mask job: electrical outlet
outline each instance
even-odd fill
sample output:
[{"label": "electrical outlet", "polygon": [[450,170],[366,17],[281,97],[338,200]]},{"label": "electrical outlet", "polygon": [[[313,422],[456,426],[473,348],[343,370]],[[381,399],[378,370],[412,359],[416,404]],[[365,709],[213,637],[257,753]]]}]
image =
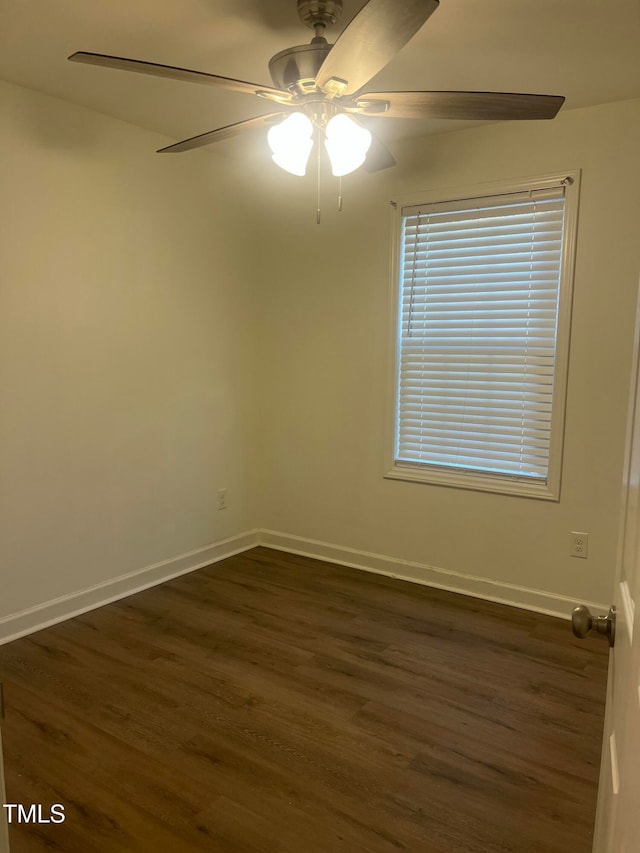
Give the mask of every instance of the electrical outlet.
[{"label": "electrical outlet", "polygon": [[227,497],[227,488],[222,488],[217,491],[217,510],[224,510],[228,508]]},{"label": "electrical outlet", "polygon": [[576,532],[571,531],[571,540],[570,555],[575,557],[584,558],[588,558],[588,533]]}]

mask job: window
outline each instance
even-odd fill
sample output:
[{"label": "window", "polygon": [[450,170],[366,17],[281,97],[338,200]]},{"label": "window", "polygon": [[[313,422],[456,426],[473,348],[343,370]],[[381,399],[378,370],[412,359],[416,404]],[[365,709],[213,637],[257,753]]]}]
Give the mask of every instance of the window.
[{"label": "window", "polygon": [[559,493],[579,172],[497,187],[492,185],[486,193],[457,193],[452,197],[428,198],[396,206],[396,262],[394,266],[394,404],[393,457],[386,476],[558,500]]}]

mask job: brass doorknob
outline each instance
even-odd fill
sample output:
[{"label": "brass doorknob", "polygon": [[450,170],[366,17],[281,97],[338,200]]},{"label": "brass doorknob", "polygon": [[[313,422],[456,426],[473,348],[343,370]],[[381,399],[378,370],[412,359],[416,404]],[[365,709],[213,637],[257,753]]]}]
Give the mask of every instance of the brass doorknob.
[{"label": "brass doorknob", "polygon": [[571,618],[573,634],[577,637],[583,639],[593,630],[597,633],[605,635],[609,638],[609,645],[613,648],[615,640],[616,612],[615,606],[612,605],[607,616],[593,616],[587,606],[583,605],[578,605],[573,609]]}]

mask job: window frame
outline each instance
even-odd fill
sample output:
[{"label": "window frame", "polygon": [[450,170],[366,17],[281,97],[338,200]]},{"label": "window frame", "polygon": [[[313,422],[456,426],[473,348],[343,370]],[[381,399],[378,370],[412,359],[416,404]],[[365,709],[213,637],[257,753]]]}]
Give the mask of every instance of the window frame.
[{"label": "window frame", "polygon": [[[389,292],[389,315],[390,319],[387,393],[385,478],[554,501],[560,500],[573,295],[581,170],[578,169],[529,178],[485,183],[402,195],[392,201],[390,285]],[[442,467],[426,463],[400,461],[396,459],[397,428],[400,380],[399,361],[402,314],[400,303],[402,224],[404,208],[415,206],[466,200],[473,201],[482,197],[549,188],[560,183],[565,185],[564,225],[556,341],[548,475],[546,481],[538,481],[525,477]]]}]

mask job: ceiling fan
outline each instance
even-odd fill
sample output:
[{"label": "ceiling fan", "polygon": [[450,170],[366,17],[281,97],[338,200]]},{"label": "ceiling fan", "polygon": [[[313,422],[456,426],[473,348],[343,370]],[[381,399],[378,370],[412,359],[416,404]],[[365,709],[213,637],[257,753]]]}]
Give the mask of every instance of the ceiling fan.
[{"label": "ceiling fan", "polygon": [[298,14],[303,23],[316,31],[310,44],[291,47],[276,54],[268,64],[274,87],[177,67],[89,52],[76,52],[67,58],[72,61],[197,83],[257,96],[276,105],[276,111],[212,130],[160,149],[159,153],[183,152],[263,127],[270,127],[269,142],[276,163],[294,174],[303,175],[315,140],[319,141],[323,135],[334,175],[346,174],[364,163],[369,172],[395,165],[395,160],[386,147],[361,124],[368,117],[398,119],[530,120],[554,118],[564,101],[564,97],[551,95],[456,91],[363,92],[363,88],[409,41],[438,7],[440,0],[368,0],[332,46],[324,36],[325,28],[337,22],[342,11],[342,0],[297,0]]}]

